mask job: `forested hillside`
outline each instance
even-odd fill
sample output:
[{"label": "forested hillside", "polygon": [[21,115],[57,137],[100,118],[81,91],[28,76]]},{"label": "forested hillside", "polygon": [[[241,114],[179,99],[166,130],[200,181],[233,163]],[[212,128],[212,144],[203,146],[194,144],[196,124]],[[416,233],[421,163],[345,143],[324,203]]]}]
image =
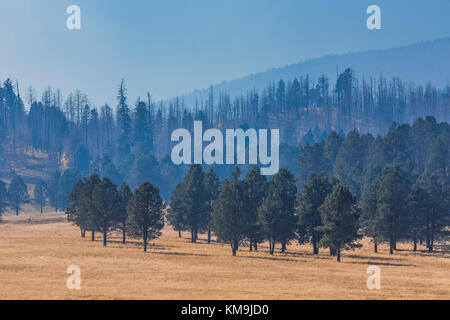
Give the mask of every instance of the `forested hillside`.
[{"label": "forested hillside", "polygon": [[[383,77],[358,79],[352,69],[347,69],[338,75],[335,86],[330,86],[330,80],[323,76],[313,83],[307,74],[290,81],[281,80],[270,83],[261,91],[254,90],[235,96],[210,88],[208,98],[189,105],[179,98],[169,102],[157,102],[152,100],[150,93],[131,102],[134,97],[128,97],[124,80],[118,85],[116,106],[90,106],[88,97],[78,90],[63,98],[60,91],[49,88],[39,97],[31,87],[24,93],[19,88],[19,83],[7,79],[0,88],[0,144],[1,178],[9,180],[16,174],[23,176],[27,183],[36,184],[41,181],[61,177],[68,185],[73,184],[77,176],[86,176],[91,173],[107,176],[116,184],[126,181],[133,189],[143,181],[151,181],[160,187],[163,198],[168,199],[175,186],[187,172],[188,166],[175,166],[169,156],[171,148],[170,135],[176,128],[186,128],[192,132],[194,119],[203,121],[203,128],[280,128],[280,165],[293,172],[297,171],[296,157],[300,147],[325,140],[330,131],[336,131],[340,137],[353,130],[361,134],[385,134],[393,123],[411,123],[420,117],[431,115],[439,122],[450,121],[450,87],[438,88],[429,83],[418,85],[407,83],[398,78],[387,79]],[[234,167],[230,166],[212,166],[220,178],[230,177]],[[243,173],[247,172],[250,166],[242,166]],[[419,164],[423,166],[424,159]]]}]

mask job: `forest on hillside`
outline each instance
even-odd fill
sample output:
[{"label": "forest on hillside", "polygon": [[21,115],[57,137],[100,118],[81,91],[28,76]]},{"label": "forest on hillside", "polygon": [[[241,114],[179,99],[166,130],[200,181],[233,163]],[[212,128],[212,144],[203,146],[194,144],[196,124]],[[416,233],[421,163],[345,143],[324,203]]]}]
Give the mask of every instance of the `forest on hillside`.
[{"label": "forest on hillside", "polygon": [[[19,90],[19,84],[7,79],[0,88],[0,147],[1,177],[8,179],[21,172],[28,183],[36,184],[43,179],[57,184],[56,179],[73,183],[80,176],[86,176],[93,173],[109,177],[116,185],[125,181],[134,189],[143,181],[151,181],[160,188],[163,198],[168,200],[176,185],[189,170],[189,166],[175,166],[169,156],[171,148],[170,133],[177,128],[192,130],[194,120],[201,120],[205,129],[215,127],[224,130],[228,128],[280,128],[280,166],[300,175],[299,184],[303,183],[311,170],[303,162],[302,158],[318,156],[318,149],[327,147],[326,141],[332,138],[343,140],[348,131],[346,140],[357,135],[362,141],[361,145],[376,144],[382,138],[375,138],[379,134],[387,134],[386,139],[397,139],[392,132],[401,137],[406,126],[420,117],[433,116],[436,122],[450,121],[450,86],[439,90],[430,83],[419,85],[404,82],[398,78],[357,79],[350,68],[337,75],[336,85],[330,88],[329,79],[323,76],[314,81],[307,75],[291,80],[272,82],[261,92],[254,90],[233,97],[225,92],[217,92],[210,86],[208,98],[187,106],[180,97],[167,102],[155,102],[149,93],[143,98],[139,97],[131,104],[124,80],[118,85],[116,106],[90,106],[88,97],[78,90],[64,98],[59,90],[46,89],[39,99],[32,87],[24,93]],[[362,193],[354,186],[369,173],[362,175],[363,165],[351,169],[355,172],[343,175],[357,196]],[[212,166],[220,178],[230,177],[234,166]],[[331,160],[318,161],[311,166],[316,166],[328,161],[323,171],[329,173],[333,170],[345,171],[338,161],[337,169],[333,169],[330,163],[335,155],[331,155]],[[42,172],[41,178],[27,176],[27,170]],[[432,148],[437,142],[431,139],[420,148]],[[401,157],[408,158],[408,144],[393,147],[406,148]],[[383,159],[372,169],[376,172],[382,169]],[[422,159],[416,162],[421,169],[425,166],[426,160]],[[414,132],[420,121],[411,128],[415,138],[420,133]],[[392,123],[404,123],[393,131]],[[365,161],[372,155],[365,155],[357,161]],[[421,157],[425,157],[424,150],[416,151]],[[250,166],[242,166],[242,172],[247,172]],[[358,147],[355,157],[365,149]],[[300,154],[300,168],[296,159]],[[428,126],[431,120],[424,120]],[[439,135],[438,131],[429,134]]]}]

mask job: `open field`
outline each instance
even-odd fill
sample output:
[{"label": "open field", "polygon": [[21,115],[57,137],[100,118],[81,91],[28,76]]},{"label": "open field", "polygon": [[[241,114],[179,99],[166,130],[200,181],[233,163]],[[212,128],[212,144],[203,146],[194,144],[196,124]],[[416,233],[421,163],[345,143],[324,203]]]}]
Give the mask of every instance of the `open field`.
[{"label": "open field", "polygon": [[[199,243],[191,244],[186,232],[180,240],[177,233],[166,227],[161,238],[152,242],[147,253],[143,252],[141,244],[134,240],[125,245],[120,243],[120,235],[113,235],[107,248],[103,248],[100,233],[93,243],[89,234],[82,240],[79,230],[66,222],[64,215],[47,214],[41,217],[4,217],[0,229],[0,299],[450,299],[450,253],[441,251],[431,254],[422,251],[413,253],[410,244],[401,244],[395,255],[389,255],[387,246],[381,246],[379,254],[373,254],[369,241],[363,240],[363,248],[343,253],[342,262],[338,263],[322,249],[318,257],[313,257],[309,246],[290,245],[286,254],[277,251],[273,257],[267,254],[268,246],[261,246],[259,253],[249,252],[247,247],[241,247],[237,257],[232,257],[230,246],[215,243],[208,245],[201,234]],[[82,279],[81,290],[70,290],[66,289],[67,267],[74,264],[80,266]],[[369,265],[378,265],[381,269],[381,290],[368,290],[366,286],[367,275],[366,270]]]}]

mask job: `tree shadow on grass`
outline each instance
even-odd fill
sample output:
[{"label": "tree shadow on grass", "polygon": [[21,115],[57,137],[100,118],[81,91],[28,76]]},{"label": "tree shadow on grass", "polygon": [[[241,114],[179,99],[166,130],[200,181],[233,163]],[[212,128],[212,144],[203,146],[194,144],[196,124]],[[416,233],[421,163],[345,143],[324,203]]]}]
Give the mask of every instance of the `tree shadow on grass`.
[{"label": "tree shadow on grass", "polygon": [[184,256],[191,256],[206,257],[211,255],[204,254],[192,253],[176,252],[172,252],[156,251],[151,249],[153,248],[151,248],[147,250],[147,253],[159,254],[166,255]]},{"label": "tree shadow on grass", "polygon": [[386,266],[390,266],[409,267],[414,267],[417,265],[410,264],[392,263],[383,262],[367,261],[356,262],[354,261],[344,261],[345,257],[344,256],[342,261],[343,263],[354,264],[364,264],[369,265]]},{"label": "tree shadow on grass", "polygon": [[241,256],[237,255],[237,257],[244,259],[248,259],[246,258],[253,259],[259,259],[268,260],[279,261],[298,262],[305,262],[305,260],[292,259],[288,258],[279,257],[275,256],[271,257],[257,256]]}]

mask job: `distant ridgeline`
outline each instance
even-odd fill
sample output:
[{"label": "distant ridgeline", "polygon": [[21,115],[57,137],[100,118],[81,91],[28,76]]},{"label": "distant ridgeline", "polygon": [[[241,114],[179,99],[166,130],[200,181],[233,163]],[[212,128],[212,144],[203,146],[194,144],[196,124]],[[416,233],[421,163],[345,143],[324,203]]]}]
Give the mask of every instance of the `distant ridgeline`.
[{"label": "distant ridgeline", "polygon": [[[50,176],[56,169],[75,169],[79,176],[93,172],[108,176],[116,183],[126,180],[133,188],[148,178],[161,188],[162,196],[167,199],[177,183],[187,172],[189,166],[175,166],[170,159],[170,152],[174,145],[170,138],[174,130],[184,128],[192,132],[194,121],[202,121],[204,130],[215,128],[222,130],[230,128],[280,129],[280,166],[293,171],[297,170],[296,158],[300,145],[311,144],[325,140],[330,131],[335,131],[342,135],[354,129],[359,133],[386,134],[392,123],[411,123],[420,117],[433,116],[437,122],[448,122],[450,118],[450,87],[436,88],[429,83],[422,85],[414,85],[397,78],[387,79],[383,77],[357,80],[352,69],[347,69],[338,75],[333,87],[324,75],[314,80],[307,75],[288,81],[271,82],[262,92],[254,90],[233,96],[210,87],[208,99],[198,100],[192,105],[186,105],[180,97],[168,102],[153,102],[149,93],[143,101],[139,97],[133,106],[128,103],[126,86],[123,79],[118,88],[117,103],[114,109],[109,106],[90,106],[87,97],[78,90],[63,98],[59,90],[46,89],[39,99],[32,88],[25,92],[19,90],[19,85],[7,79],[0,88],[0,145],[1,177],[9,177],[12,172],[27,169],[23,175],[29,178],[36,175]],[[230,177],[234,166],[212,166],[220,177]]]}]

